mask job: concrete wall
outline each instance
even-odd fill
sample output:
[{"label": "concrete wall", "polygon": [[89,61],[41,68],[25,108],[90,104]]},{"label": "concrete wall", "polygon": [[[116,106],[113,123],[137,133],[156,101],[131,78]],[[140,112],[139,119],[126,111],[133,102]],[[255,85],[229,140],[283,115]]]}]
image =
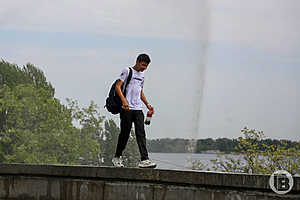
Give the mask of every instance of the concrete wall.
[{"label": "concrete wall", "polygon": [[281,199],[292,200],[300,200],[300,177],[294,178],[294,188],[287,194],[283,195],[279,195],[273,192],[269,186],[269,176],[261,175],[230,174],[206,172],[163,170],[151,169],[125,168],[99,167],[75,166],[34,165],[3,164],[0,167],[0,199],[53,200],[59,199],[90,200],[195,200],[277,200]]}]

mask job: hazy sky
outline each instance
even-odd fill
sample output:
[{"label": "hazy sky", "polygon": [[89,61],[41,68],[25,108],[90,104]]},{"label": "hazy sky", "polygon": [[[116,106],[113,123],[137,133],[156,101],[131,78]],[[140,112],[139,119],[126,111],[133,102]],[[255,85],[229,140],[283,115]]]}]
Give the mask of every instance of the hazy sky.
[{"label": "hazy sky", "polygon": [[99,105],[102,114],[109,118],[113,118],[119,123],[118,117],[110,115],[103,107],[110,85],[119,75],[123,68],[134,65],[137,54],[148,53],[153,60],[145,74],[145,95],[156,110],[151,126],[146,128],[148,138],[217,138],[222,137],[235,138],[241,136],[240,130],[245,126],[263,131],[268,138],[300,140],[300,77],[300,0],[249,0],[245,1],[227,0],[183,0],[152,0],[148,1],[134,0],[84,0],[25,0],[21,1],[11,0],[2,0],[0,10],[0,58],[20,66],[29,62],[42,69],[48,79],[56,89],[56,96],[65,104],[65,98],[77,99],[82,106],[87,106],[92,99]]}]

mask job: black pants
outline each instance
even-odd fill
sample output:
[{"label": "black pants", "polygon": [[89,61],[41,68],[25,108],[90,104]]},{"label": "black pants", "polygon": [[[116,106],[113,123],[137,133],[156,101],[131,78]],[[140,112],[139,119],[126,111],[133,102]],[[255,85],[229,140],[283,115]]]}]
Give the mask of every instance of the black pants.
[{"label": "black pants", "polygon": [[148,159],[148,154],[146,146],[146,139],[144,125],[144,115],[142,110],[132,110],[126,111],[122,109],[121,113],[120,114],[120,125],[121,131],[118,138],[118,142],[115,157],[119,157],[123,155],[122,154],[125,148],[129,138],[131,129],[132,127],[132,123],[134,123],[135,129],[136,138],[141,157],[141,160],[145,160]]}]

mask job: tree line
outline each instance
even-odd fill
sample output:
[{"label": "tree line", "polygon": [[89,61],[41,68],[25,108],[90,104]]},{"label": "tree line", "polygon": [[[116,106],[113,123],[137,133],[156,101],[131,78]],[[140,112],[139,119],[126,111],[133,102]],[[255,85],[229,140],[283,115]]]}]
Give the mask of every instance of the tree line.
[{"label": "tree line", "polygon": [[[147,141],[148,147],[150,152],[157,153],[196,153],[219,152],[226,153],[241,152],[242,150],[238,148],[239,143],[239,139],[220,138],[216,139],[209,138],[205,139],[199,139],[193,142],[193,140],[183,139],[178,138],[174,139],[168,138],[163,138],[161,139],[152,139]],[[287,140],[282,140],[266,138],[267,139],[253,140],[253,143],[257,143],[259,150],[266,151],[267,146],[283,146],[283,142],[285,144],[285,148],[289,149],[290,148],[299,148],[299,142]],[[195,144],[193,147],[193,143]]]}]

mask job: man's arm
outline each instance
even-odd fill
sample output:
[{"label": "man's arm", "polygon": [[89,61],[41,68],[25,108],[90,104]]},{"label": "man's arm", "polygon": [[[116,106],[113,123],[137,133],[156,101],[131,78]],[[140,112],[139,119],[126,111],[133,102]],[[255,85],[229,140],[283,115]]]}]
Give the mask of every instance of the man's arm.
[{"label": "man's arm", "polygon": [[116,92],[119,96],[121,98],[122,104],[122,108],[126,110],[127,111],[129,111],[129,105],[127,101],[122,92],[121,88],[123,84],[124,84],[122,80],[118,80],[118,82],[116,84],[115,88]]},{"label": "man's arm", "polygon": [[141,90],[141,99],[147,107],[148,109],[152,111],[153,115],[154,113],[154,107],[150,105],[145,96],[143,92],[143,90]]}]

